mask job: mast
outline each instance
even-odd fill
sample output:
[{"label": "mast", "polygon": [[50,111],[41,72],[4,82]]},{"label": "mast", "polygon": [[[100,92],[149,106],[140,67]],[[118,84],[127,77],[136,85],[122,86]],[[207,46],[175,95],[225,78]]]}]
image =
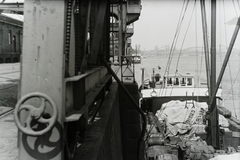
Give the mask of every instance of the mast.
[{"label": "mast", "polygon": [[201,6],[202,21],[203,37],[204,42],[205,58],[206,73],[207,79],[207,83],[208,91],[210,91],[210,73],[209,58],[209,48],[207,36],[207,29],[206,14],[205,4],[205,0],[200,0]]},{"label": "mast", "polygon": [[[213,94],[216,84],[216,0],[211,0],[211,66],[210,85],[210,89],[209,96],[214,96]],[[211,142],[212,146],[215,148],[219,149],[220,145],[219,140],[219,120],[218,111],[216,107],[216,98],[214,97],[210,97],[210,99],[213,99],[210,107],[210,115],[212,115],[208,118],[210,118],[209,124],[210,130],[209,142]]]},{"label": "mast", "polygon": [[211,50],[211,72],[210,79],[211,77],[210,86],[210,90],[209,97],[210,95],[209,108],[210,112],[209,123],[209,128],[210,132],[208,140],[208,143],[211,143],[214,148],[219,149],[220,149],[219,130],[219,116],[217,107],[216,102],[216,95],[222,79],[224,73],[233,47],[239,31],[240,27],[240,18],[238,18],[238,22],[237,23],[231,40],[223,63],[222,66],[221,70],[218,77],[217,84],[216,81],[216,0],[211,0]]}]

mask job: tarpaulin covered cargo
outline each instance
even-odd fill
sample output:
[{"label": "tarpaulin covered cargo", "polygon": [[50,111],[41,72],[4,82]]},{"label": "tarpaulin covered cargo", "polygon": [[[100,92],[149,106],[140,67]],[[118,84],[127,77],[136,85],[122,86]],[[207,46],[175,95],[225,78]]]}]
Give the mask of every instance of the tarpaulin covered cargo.
[{"label": "tarpaulin covered cargo", "polygon": [[[175,100],[162,104],[161,109],[156,112],[156,116],[157,116],[159,121],[163,121],[166,123],[167,131],[166,135],[170,136],[174,136],[178,134],[184,134],[193,129],[196,130],[191,132],[192,133],[196,131],[203,131],[205,124],[205,114],[207,110],[208,106],[207,103],[203,102],[189,101],[183,101]],[[195,126],[195,127],[192,126],[196,125]]]}]

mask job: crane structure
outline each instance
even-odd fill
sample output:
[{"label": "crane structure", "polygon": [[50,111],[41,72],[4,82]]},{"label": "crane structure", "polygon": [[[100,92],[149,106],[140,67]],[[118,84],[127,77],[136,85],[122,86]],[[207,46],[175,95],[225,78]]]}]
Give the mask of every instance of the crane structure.
[{"label": "crane structure", "polygon": [[[121,136],[118,136],[120,131],[120,123],[119,116],[114,116],[110,114],[111,106],[115,105],[115,99],[118,99],[118,87],[112,83],[112,77],[107,68],[111,54],[114,50],[118,50],[118,55],[121,63],[121,56],[126,55],[127,47],[127,43],[132,42],[128,39],[133,35],[133,28],[127,30],[128,26],[135,22],[139,18],[141,10],[141,0],[53,0],[25,0],[23,4],[5,4],[0,6],[0,10],[7,10],[18,13],[23,13],[24,17],[23,36],[23,45],[21,59],[21,72],[19,90],[19,99],[16,105],[14,113],[16,123],[19,130],[18,138],[19,152],[19,159],[22,160],[40,159],[44,160],[83,159],[121,159],[124,155],[121,151],[125,142],[121,142]],[[111,124],[109,132],[103,132],[102,129],[106,129]],[[103,115],[100,114],[100,109],[105,111]],[[121,152],[120,157],[115,154]],[[114,23],[111,19],[115,19]],[[106,113],[108,118],[106,121]],[[136,144],[135,140],[132,144]]]}]

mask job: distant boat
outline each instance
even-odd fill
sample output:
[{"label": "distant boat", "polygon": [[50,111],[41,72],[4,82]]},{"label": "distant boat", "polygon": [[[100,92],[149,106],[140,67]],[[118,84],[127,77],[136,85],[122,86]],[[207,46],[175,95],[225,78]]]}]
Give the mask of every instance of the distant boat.
[{"label": "distant boat", "polygon": [[132,56],[133,61],[132,62],[136,64],[139,63],[141,63],[141,56],[139,55],[134,55],[136,56]]},{"label": "distant boat", "polygon": [[133,55],[125,56],[131,63],[137,64],[141,63],[141,58],[142,58],[140,54],[131,54]]}]

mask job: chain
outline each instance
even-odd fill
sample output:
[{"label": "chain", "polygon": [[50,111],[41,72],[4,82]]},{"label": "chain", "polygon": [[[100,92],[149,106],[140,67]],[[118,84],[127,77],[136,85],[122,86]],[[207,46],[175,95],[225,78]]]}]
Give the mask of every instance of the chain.
[{"label": "chain", "polygon": [[68,72],[69,66],[69,60],[70,44],[70,40],[71,36],[70,38],[71,32],[71,26],[72,10],[72,0],[67,0],[66,18],[66,28],[65,43],[65,66]]}]

